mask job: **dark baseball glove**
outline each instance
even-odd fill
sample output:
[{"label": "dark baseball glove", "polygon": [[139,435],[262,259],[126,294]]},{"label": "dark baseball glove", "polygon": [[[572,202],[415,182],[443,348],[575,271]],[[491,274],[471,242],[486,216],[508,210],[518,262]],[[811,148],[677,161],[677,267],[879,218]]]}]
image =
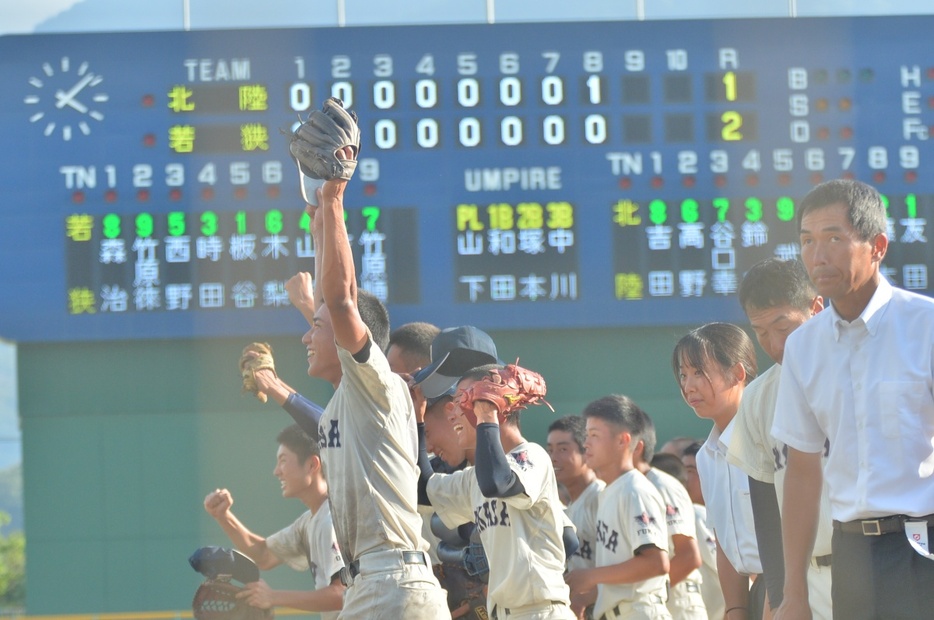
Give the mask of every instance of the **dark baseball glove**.
[{"label": "dark baseball glove", "polygon": [[[350,181],[356,167],[356,157],[359,153],[361,142],[361,135],[357,122],[356,113],[345,110],[342,100],[332,97],[324,102],[321,110],[312,111],[304,122],[291,134],[289,149],[291,155],[298,165],[302,175],[314,179],[328,180],[338,178]],[[353,148],[354,158],[348,159],[340,156],[339,151],[345,147]]]},{"label": "dark baseball glove", "polygon": [[192,605],[193,615],[196,620],[270,620],[275,617],[272,609],[261,609],[251,606],[235,596],[244,589],[223,580],[209,579],[201,584],[195,593]]},{"label": "dark baseball glove", "polygon": [[554,411],[544,398],[546,391],[546,385],[542,375],[514,364],[510,364],[500,369],[493,369],[481,380],[475,382],[462,392],[458,403],[462,411],[470,417],[474,417],[474,403],[483,399],[495,405],[499,413],[500,423],[510,415],[531,405],[544,404]]},{"label": "dark baseball glove", "polygon": [[242,351],[239,363],[242,379],[242,393],[253,393],[264,404],[267,400],[266,394],[259,391],[255,378],[255,371],[260,370],[271,370],[275,375],[275,366],[271,346],[265,343],[255,342],[246,346]]}]

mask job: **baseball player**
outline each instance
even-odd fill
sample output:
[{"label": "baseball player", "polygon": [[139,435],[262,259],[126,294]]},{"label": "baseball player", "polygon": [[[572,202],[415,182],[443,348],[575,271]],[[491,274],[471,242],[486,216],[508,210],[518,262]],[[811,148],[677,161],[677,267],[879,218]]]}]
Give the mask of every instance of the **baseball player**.
[{"label": "baseball player", "polygon": [[386,356],[391,369],[395,372],[402,374],[411,374],[431,363],[431,344],[440,331],[438,327],[432,324],[424,322],[410,322],[402,325],[391,332],[386,350]]},{"label": "baseball player", "polygon": [[585,447],[587,463],[607,485],[600,495],[596,518],[596,567],[570,571],[565,578],[572,592],[586,592],[597,589],[594,616],[599,620],[612,620],[619,618],[646,620],[671,618],[667,608],[668,540],[664,503],[657,490],[633,464],[633,451],[644,428],[643,418],[637,405],[625,395],[611,395],[589,403],[583,411],[587,433]]},{"label": "baseball player", "polygon": [[[755,265],[746,273],[739,289],[739,299],[761,347],[775,363],[747,386],[734,421],[733,434],[728,447],[727,460],[750,476],[750,499],[751,499],[757,539],[771,609],[777,609],[783,599],[784,569],[782,551],[780,507],[784,492],[787,446],[771,436],[785,342],[789,335],[823,308],[822,298],[817,295],[801,262],[770,258]],[[832,532],[828,489],[824,484],[821,495],[821,511],[813,554],[808,570],[809,603],[813,617],[822,620],[831,620],[831,538]]]},{"label": "baseball player", "polygon": [[[581,416],[565,416],[553,422],[548,429],[546,449],[551,457],[557,481],[566,488],[569,498],[565,512],[576,528],[579,545],[578,550],[567,557],[567,571],[582,568],[591,568],[595,566],[596,526],[596,517],[599,495],[606,485],[584,461],[584,443],[586,439],[586,423]],[[572,610],[579,615],[585,610],[584,618],[591,618],[596,595],[596,590],[588,593],[571,593]]]},{"label": "baseball player", "polygon": [[299,498],[309,508],[293,524],[265,538],[254,534],[231,512],[233,497],[228,489],[218,489],[207,495],[203,507],[218,523],[237,548],[253,560],[261,570],[268,570],[284,562],[298,571],[311,570],[316,589],[310,591],[290,591],[274,590],[263,580],[245,584],[245,590],[237,596],[253,606],[264,609],[281,606],[320,613],[322,620],[335,620],[341,607],[344,588],[340,579],[340,572],[344,565],[331,521],[327,487],[322,470],[317,443],[295,424],[283,430],[277,437],[279,445],[274,475],[280,480],[283,497]]},{"label": "baseball player", "polygon": [[544,395],[544,383],[538,375],[514,366],[487,365],[470,371],[457,383],[457,394],[449,406],[449,414],[461,445],[475,449],[476,465],[448,475],[433,473],[427,463],[427,449],[420,445],[420,501],[432,504],[445,526],[452,528],[474,521],[490,563],[487,606],[492,619],[574,619],[568,600],[568,589],[563,580],[566,557],[563,537],[565,520],[558,497],[557,484],[549,458],[544,449],[522,437],[513,405],[538,402],[538,397],[516,401],[493,394],[501,385],[493,382],[512,369],[533,381],[518,380],[520,386],[535,384],[532,392],[516,388],[511,395]]},{"label": "baseball player", "polygon": [[669,577],[670,588],[667,606],[674,620],[707,620],[708,616],[701,592],[702,577],[699,571],[702,561],[696,531],[693,505],[684,485],[674,477],[650,464],[655,455],[656,435],[654,421],[644,412],[644,426],[640,442],[634,452],[633,462],[635,467],[646,476],[659,492],[665,504],[669,545],[668,549],[670,562]]},{"label": "baseball player", "polygon": [[355,166],[360,140],[355,118],[346,112],[338,99],[330,98],[294,134],[289,148],[304,177],[311,175],[326,180],[316,193],[317,206],[307,205],[315,237],[317,273],[313,324],[302,340],[308,352],[308,374],[329,381],[336,390],[320,418],[318,440],[331,493],[331,508],[335,531],[347,564],[344,580],[347,586],[341,618],[402,618],[425,619],[450,618],[445,595],[433,574],[427,552],[428,544],[421,535],[422,521],[417,511],[417,481],[414,476],[418,447],[414,411],[406,382],[391,370],[383,351],[389,336],[388,314],[378,299],[357,287],[352,252],[344,223],[343,192]]}]

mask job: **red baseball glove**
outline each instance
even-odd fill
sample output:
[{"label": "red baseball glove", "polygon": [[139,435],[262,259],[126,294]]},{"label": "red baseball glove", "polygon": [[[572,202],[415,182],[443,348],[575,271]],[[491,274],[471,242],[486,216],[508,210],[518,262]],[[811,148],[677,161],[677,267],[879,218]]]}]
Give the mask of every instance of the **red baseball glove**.
[{"label": "red baseball glove", "polygon": [[515,364],[508,364],[504,368],[490,370],[487,376],[471,385],[461,393],[458,403],[461,409],[469,418],[476,419],[474,412],[474,402],[482,400],[490,402],[498,409],[498,416],[501,423],[510,415],[531,405],[544,404],[554,411],[551,406],[544,398],[546,391],[546,385],[542,376],[536,372],[520,367]]}]

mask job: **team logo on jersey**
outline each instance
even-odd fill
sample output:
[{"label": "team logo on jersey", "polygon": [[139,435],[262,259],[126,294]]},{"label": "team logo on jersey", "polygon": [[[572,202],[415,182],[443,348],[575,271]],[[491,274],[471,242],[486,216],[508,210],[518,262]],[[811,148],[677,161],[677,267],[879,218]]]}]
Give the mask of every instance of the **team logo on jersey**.
[{"label": "team logo on jersey", "polygon": [[619,541],[619,533],[608,524],[598,519],[596,526],[596,542],[601,544],[612,553],[616,553]]},{"label": "team logo on jersey", "polygon": [[329,421],[330,423],[330,430],[326,433],[323,424],[319,424],[318,431],[318,443],[319,449],[330,448],[337,448],[341,447],[340,438],[339,422],[337,419],[333,419]]},{"label": "team logo on jersey", "polygon": [[668,504],[666,504],[666,516],[670,518],[676,516],[680,516],[680,512],[678,507]]},{"label": "team logo on jersey", "polygon": [[528,470],[528,469],[533,467],[533,465],[526,450],[514,453],[510,453],[517,465],[524,471]]},{"label": "team logo on jersey", "polygon": [[637,522],[645,526],[656,525],[657,523],[656,519],[644,511],[643,513],[634,517]]},{"label": "team logo on jersey", "polygon": [[511,527],[511,523],[507,505],[505,502],[492,499],[476,507],[474,511],[476,525],[479,532],[482,532],[489,527],[500,526]]}]

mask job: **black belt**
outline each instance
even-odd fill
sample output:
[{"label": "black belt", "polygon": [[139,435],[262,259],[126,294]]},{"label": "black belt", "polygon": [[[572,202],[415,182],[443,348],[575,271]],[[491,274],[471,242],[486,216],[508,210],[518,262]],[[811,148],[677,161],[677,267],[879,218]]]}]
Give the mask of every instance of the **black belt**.
[{"label": "black belt", "polygon": [[[359,564],[359,559],[353,561],[340,572],[342,584],[348,587],[352,584],[354,578],[360,574]],[[411,550],[409,551],[401,551],[403,563],[407,564],[422,565],[429,566],[425,552]]]},{"label": "black belt", "polygon": [[816,566],[821,567],[827,567],[832,566],[832,555],[828,554],[829,555],[817,556],[813,557]]},{"label": "black belt", "polygon": [[[500,608],[496,605],[494,605],[492,611],[491,618],[498,618],[502,615],[503,616],[509,616],[514,612],[508,608]],[[560,605],[565,604],[560,601],[553,600],[551,601],[547,601],[540,604],[541,607],[545,607],[547,605]],[[527,606],[532,606],[535,604],[531,604]]]},{"label": "black belt", "polygon": [[833,521],[833,527],[841,532],[849,534],[861,534],[865,536],[877,536],[904,531],[906,521],[926,521],[929,527],[934,526],[934,514],[921,517],[911,517],[904,515],[893,515],[875,519],[861,520],[846,522]]}]

